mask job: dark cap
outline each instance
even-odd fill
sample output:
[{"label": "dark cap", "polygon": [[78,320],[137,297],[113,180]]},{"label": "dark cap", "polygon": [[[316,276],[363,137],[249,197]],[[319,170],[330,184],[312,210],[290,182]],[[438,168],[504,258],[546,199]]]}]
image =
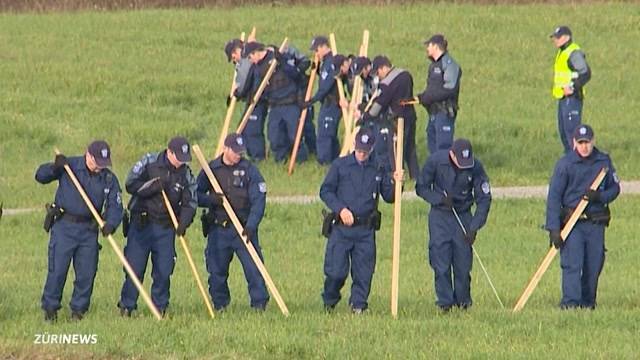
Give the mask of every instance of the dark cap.
[{"label": "dark cap", "polygon": [[385,66],[391,67],[391,64],[390,59],[383,55],[378,55],[373,59],[372,64],[372,71],[375,73],[380,67]]},{"label": "dark cap", "polygon": [[319,46],[324,45],[329,45],[329,39],[325,36],[319,35],[321,36],[315,36],[312,40],[309,51],[310,50],[315,51]]},{"label": "dark cap", "polygon": [[581,125],[580,125],[574,130],[573,134],[573,138],[576,142],[585,141],[590,142],[593,140],[594,134],[593,130],[590,125],[583,124]]},{"label": "dark cap", "polygon": [[371,62],[367,57],[361,56],[354,59],[352,63],[351,68],[352,73],[355,75],[360,75],[365,67],[372,64],[371,63]]},{"label": "dark cap", "polygon": [[110,158],[111,154],[110,148],[106,141],[100,140],[96,140],[91,143],[87,148],[87,152],[94,157],[96,165],[101,168],[105,168],[113,165]]},{"label": "dark cap", "polygon": [[168,149],[172,151],[175,155],[178,161],[185,163],[191,161],[190,145],[187,139],[183,137],[178,136],[171,139],[168,145]]},{"label": "dark cap", "polygon": [[236,133],[232,133],[226,136],[223,144],[237,154],[241,154],[245,153],[247,149],[246,144],[242,135]]},{"label": "dark cap", "polygon": [[224,50],[227,56],[228,62],[232,61],[231,60],[231,56],[235,49],[240,48],[240,50],[243,46],[243,42],[239,39],[232,39],[225,44],[225,46]]},{"label": "dark cap", "polygon": [[361,128],[358,132],[355,139],[355,149],[360,151],[371,152],[375,141],[374,132],[369,128]]},{"label": "dark cap", "polygon": [[344,62],[348,60],[348,58],[341,54],[337,54],[333,56],[333,64],[336,69],[336,71],[339,71],[339,69],[344,63]]},{"label": "dark cap", "polygon": [[423,44],[425,45],[432,44],[436,44],[440,46],[442,48],[446,48],[447,46],[447,41],[444,36],[443,34],[433,34],[429,39],[425,40]]},{"label": "dark cap", "polygon": [[559,26],[554,29],[553,33],[550,34],[550,38],[551,37],[559,38],[564,35],[568,35],[570,38],[572,35],[572,33],[569,27],[567,26]]},{"label": "dark cap", "polygon": [[264,44],[257,42],[248,42],[250,43],[246,43],[244,47],[244,53],[247,55],[251,54],[252,52],[260,50],[264,50],[265,48]]},{"label": "dark cap", "polygon": [[456,140],[455,140],[450,149],[454,154],[456,158],[459,168],[464,169],[472,168],[474,165],[474,159],[471,145],[470,141],[466,139],[461,138]]}]

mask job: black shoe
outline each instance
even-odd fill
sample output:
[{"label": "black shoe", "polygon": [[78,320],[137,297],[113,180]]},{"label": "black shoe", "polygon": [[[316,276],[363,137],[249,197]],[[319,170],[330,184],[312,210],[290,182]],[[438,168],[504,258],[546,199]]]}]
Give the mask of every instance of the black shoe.
[{"label": "black shoe", "polygon": [[459,309],[464,311],[468,310],[471,306],[471,304],[467,303],[462,303],[457,305]]},{"label": "black shoe", "polygon": [[365,314],[366,310],[367,309],[359,308],[352,308],[351,311],[353,315],[361,315]]},{"label": "black shoe", "polygon": [[83,319],[84,313],[80,312],[72,311],[71,317],[72,321],[79,321]]},{"label": "black shoe", "polygon": [[120,302],[118,302],[117,305],[120,311],[120,316],[123,317],[132,317],[133,309],[129,309],[122,306]]},{"label": "black shoe", "polygon": [[159,310],[162,318],[165,319],[169,317],[168,310],[168,309],[164,308],[166,309]]},{"label": "black shoe", "polygon": [[57,310],[45,310],[44,317],[45,322],[53,323],[57,321]]},{"label": "black shoe", "polygon": [[450,312],[451,310],[451,306],[442,306],[438,305],[439,309],[442,314],[446,314]]},{"label": "black shoe", "polygon": [[266,311],[266,304],[264,305],[252,306],[252,309],[256,312],[261,313]]},{"label": "black shoe", "polygon": [[327,304],[324,304],[324,309],[326,313],[333,313],[335,309],[336,304],[331,305]]}]

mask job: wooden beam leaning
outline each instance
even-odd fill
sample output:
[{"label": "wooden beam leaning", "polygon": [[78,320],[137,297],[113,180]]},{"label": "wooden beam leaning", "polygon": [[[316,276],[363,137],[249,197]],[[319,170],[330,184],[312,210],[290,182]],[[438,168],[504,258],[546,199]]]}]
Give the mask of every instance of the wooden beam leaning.
[{"label": "wooden beam leaning", "polygon": [[[216,148],[215,157],[219,156],[221,154],[224,142],[224,140],[227,136],[233,114],[237,101],[237,99],[234,94],[236,87],[237,71],[234,70],[234,74],[233,77],[230,91],[229,96],[231,100],[228,107],[220,134],[217,146]],[[245,33],[243,31],[239,40],[244,41],[245,37]]]},{"label": "wooden beam leaning", "polygon": [[[346,101],[345,96],[343,83],[341,77],[339,71],[338,74],[335,78],[338,91],[339,98],[339,102]],[[351,126],[351,125],[346,123],[349,121],[349,115],[347,109],[341,106],[340,106],[343,122],[345,126],[345,133],[348,132]],[[337,54],[337,49],[335,37],[334,32],[329,35],[330,41],[331,50],[334,56]]]},{"label": "wooden beam leaning", "polygon": [[[354,80],[354,85],[352,91],[352,97],[348,111],[349,121],[348,119],[349,129],[345,133],[340,156],[344,156],[353,150],[354,144],[350,141],[352,136],[350,135],[357,133],[356,127],[354,121],[354,115],[355,111],[360,104],[361,103],[364,91],[364,84],[361,76],[356,76]],[[367,56],[369,37],[369,30],[364,30],[362,43],[360,49],[359,56]]]},{"label": "wooden beam leaning", "polygon": [[[308,107],[303,109],[302,109],[297,128],[296,135],[289,162],[288,175],[291,176],[293,172],[295,166],[297,155],[301,141],[303,131],[306,118],[308,111]],[[318,72],[314,69],[317,69],[319,65],[319,60],[317,56],[314,57],[314,63],[308,83],[305,95],[305,101],[309,101],[312,95],[313,86]]]},{"label": "wooden beam leaning", "polygon": [[[393,238],[392,257],[391,310],[392,316],[397,319],[398,313],[399,276],[400,250],[401,220],[402,181],[396,181],[395,182],[394,209],[394,219]],[[403,166],[404,120],[401,116],[397,121],[397,138],[396,145],[395,168],[397,173]]]},{"label": "wooden beam leaning", "polygon": [[[111,234],[106,237],[120,261],[123,265],[127,273],[139,292],[145,302],[157,320],[162,320],[162,316],[143,287],[118,245]],[[89,209],[97,223],[101,230],[105,225],[104,221],[97,211],[73,172],[67,163],[64,168],[70,178],[83,199],[86,205]],[[56,149],[55,150],[56,155],[60,154],[60,150]]]},{"label": "wooden beam leaning", "polygon": [[[187,242],[184,236],[178,236],[179,240],[184,251],[189,265],[201,295],[202,295],[206,307],[209,314],[212,319],[214,318],[214,311],[206,291],[205,290],[194,262]],[[170,216],[172,222],[175,229],[177,229],[179,224],[174,211],[164,189],[161,191],[165,206]]]},{"label": "wooden beam leaning", "polygon": [[193,151],[215,192],[222,194],[223,206],[234,226],[239,236],[241,241],[247,249],[251,257],[263,278],[267,286],[277,303],[282,313],[286,316],[290,315],[286,305],[262,261],[258,255],[253,245],[243,234],[243,227],[233,209],[230,203],[210,168],[208,163],[204,157],[198,145],[197,144],[192,146]]},{"label": "wooden beam leaning", "polygon": [[[242,132],[246,126],[250,116],[261,97],[265,89],[268,84],[271,77],[275,71],[277,65],[277,61],[274,57],[271,62],[266,74],[258,88],[245,112],[241,121],[235,133],[242,133]],[[282,43],[278,51],[282,52],[286,47],[288,42],[288,38],[285,38]]]},{"label": "wooden beam leaning", "polygon": [[[554,258],[558,251],[554,246],[551,246],[546,256],[545,256],[537,270],[532,277],[514,306],[513,313],[518,312],[523,309],[526,303]],[[588,204],[588,200],[582,199],[575,208],[568,221],[563,227],[561,231],[561,237],[563,241],[566,241],[570,233]],[[604,179],[608,170],[607,168],[602,168],[592,183],[590,187],[591,190],[596,190]]]}]

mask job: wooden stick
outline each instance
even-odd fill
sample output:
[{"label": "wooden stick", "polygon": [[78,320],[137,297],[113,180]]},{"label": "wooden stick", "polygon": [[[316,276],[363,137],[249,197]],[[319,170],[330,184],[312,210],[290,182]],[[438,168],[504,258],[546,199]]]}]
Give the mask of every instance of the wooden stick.
[{"label": "wooden stick", "polygon": [[[391,312],[393,317],[397,319],[398,311],[399,274],[400,251],[401,210],[402,188],[402,181],[395,180],[395,186],[394,209],[393,248],[392,254],[392,266],[391,301]],[[400,171],[403,167],[404,118],[400,117],[397,121],[397,131],[396,154],[395,160],[396,164],[396,173]]]},{"label": "wooden stick", "polygon": [[285,316],[289,316],[289,312],[282,298],[262,261],[258,255],[252,243],[243,235],[244,229],[222,189],[202,153],[198,145],[196,143],[192,148],[203,170],[207,176],[213,188],[216,193],[222,194],[223,205],[239,236],[241,241],[245,246],[263,278],[264,279],[269,290],[275,299],[281,311]]},{"label": "wooden stick", "polygon": [[[302,109],[298,124],[296,135],[289,162],[288,175],[291,176],[293,172],[295,166],[297,155],[301,141],[303,131],[305,123],[308,110],[308,106],[307,108]],[[311,74],[308,83],[305,95],[305,101],[309,101],[312,95],[313,87],[317,73],[315,69],[319,66],[319,60],[317,56],[314,59],[314,68],[312,68]]]},{"label": "wooden stick", "polygon": [[[355,109],[361,104],[364,88],[364,84],[361,76],[356,76],[354,80],[354,85],[352,91],[352,96],[348,112],[349,120],[345,122],[345,126],[349,123],[349,129],[345,133],[340,156],[345,156],[352,150],[353,144],[350,140],[353,136],[350,135],[358,132],[355,129],[355,123],[353,120]],[[359,56],[366,56],[368,47],[369,37],[369,31],[364,29],[362,44],[361,44]]]},{"label": "wooden stick", "polygon": [[[349,152],[353,151],[354,150],[355,142],[355,138],[361,127],[360,126],[356,126],[350,135],[349,140],[346,141],[349,143]],[[377,90],[376,91],[369,100],[366,106],[365,105],[364,113],[368,112],[376,98],[379,96],[380,92],[381,91]],[[343,156],[347,154],[345,153],[340,155]]]},{"label": "wooden stick", "polygon": [[[234,70],[234,74],[233,77],[229,96],[231,100],[228,107],[220,134],[218,142],[216,149],[215,158],[221,154],[224,142],[224,140],[227,136],[233,114],[237,101],[237,99],[234,94],[236,87],[237,71]],[[245,34],[243,31],[241,34],[240,40],[244,42]]]},{"label": "wooden stick", "polygon": [[[523,308],[551,263],[558,251],[554,246],[551,246],[547,254],[525,288],[522,294],[514,306],[513,313],[519,312]],[[567,222],[561,230],[561,237],[562,241],[566,241],[570,233],[588,204],[588,200],[582,199],[578,204]],[[609,169],[603,168],[598,174],[590,187],[591,190],[596,190],[604,179],[608,170]]]},{"label": "wooden stick", "polygon": [[[183,249],[197,285],[205,303],[207,309],[211,318],[214,319],[214,311],[206,291],[205,290],[194,262],[187,242],[184,236],[178,236]],[[177,229],[179,224],[174,211],[164,189],[161,192],[163,197],[165,205],[170,216],[175,229]]]},{"label": "wooden stick", "polygon": [[[162,316],[143,287],[124,255],[111,234],[106,237],[120,261],[123,265],[127,273],[153,314],[158,320],[162,320]],[[101,230],[105,225],[104,221],[97,211],[73,172],[69,165],[65,163],[64,168],[92,214]],[[60,154],[59,150],[55,149],[56,156]]]},{"label": "wooden stick", "polygon": [[[345,98],[343,83],[340,77],[341,75],[339,70],[338,74],[335,78],[339,96],[339,103],[346,99]],[[345,126],[345,133],[349,131],[351,125],[346,123],[349,119],[347,109],[340,106],[341,109],[343,122]],[[337,48],[334,33],[330,33],[330,44],[333,55],[337,55]]]},{"label": "wooden stick", "polygon": [[[253,97],[251,102],[246,110],[242,119],[235,133],[241,134],[247,124],[249,118],[254,109],[268,84],[271,77],[275,71],[277,64],[277,60],[275,58],[271,60],[271,62],[266,74]],[[288,42],[288,38],[285,38],[282,43],[279,49],[281,53],[286,47]]]}]

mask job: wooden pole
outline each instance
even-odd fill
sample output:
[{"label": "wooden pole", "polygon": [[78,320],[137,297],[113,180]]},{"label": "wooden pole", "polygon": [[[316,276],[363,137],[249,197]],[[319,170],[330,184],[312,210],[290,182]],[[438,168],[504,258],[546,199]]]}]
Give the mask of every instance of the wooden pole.
[{"label": "wooden pole", "polygon": [[[350,134],[349,139],[345,141],[348,142],[349,146],[349,152],[354,150],[355,142],[355,137],[359,130],[360,130],[360,126],[356,126],[352,132]],[[369,100],[364,110],[364,113],[368,112],[376,98],[379,96],[380,92],[381,91],[377,90],[376,91]],[[341,153],[341,157],[347,154],[343,154]]]},{"label": "wooden pole", "polygon": [[[361,76],[357,76],[354,80],[354,85],[352,91],[352,96],[348,113],[349,119],[345,124],[349,123],[349,129],[345,133],[340,156],[346,156],[353,148],[353,143],[349,140],[353,137],[350,135],[358,132],[354,128],[354,123],[353,119],[355,110],[361,103],[364,89],[364,85]],[[364,29],[362,43],[360,49],[359,56],[367,56],[369,37],[369,31]]]},{"label": "wooden pole", "polygon": [[[558,251],[554,246],[552,246],[525,288],[522,294],[514,306],[513,313],[519,312],[523,308],[551,263]],[[568,221],[561,230],[561,240],[566,241],[570,233],[588,204],[588,200],[582,199],[575,208]],[[604,179],[608,170],[609,169],[603,168],[598,174],[590,187],[591,190],[596,190]]]},{"label": "wooden pole", "polygon": [[[139,292],[145,302],[146,303],[157,320],[162,320],[162,316],[143,287],[124,255],[111,234],[106,237],[120,261],[123,265],[127,273]],[[101,230],[105,225],[104,221],[97,211],[73,172],[69,165],[65,163],[64,168],[92,214]],[[59,150],[55,149],[56,156],[60,154]]]},{"label": "wooden pole", "polygon": [[[392,277],[391,290],[391,312],[393,317],[397,319],[398,310],[399,276],[400,250],[401,220],[402,181],[395,180],[394,213],[393,243],[392,258]],[[395,161],[396,165],[395,170],[396,173],[400,172],[403,167],[404,118],[399,117],[397,123],[397,131],[396,154]]]},{"label": "wooden pole", "polygon": [[[213,320],[214,316],[214,311],[206,291],[205,290],[194,262],[187,242],[184,236],[178,236],[179,239],[196,282],[210,316]],[[165,206],[170,216],[175,229],[177,229],[179,224],[170,202],[164,190],[161,191],[164,200]]]},{"label": "wooden pole", "polygon": [[[277,65],[277,61],[274,57],[271,62],[266,74],[261,83],[244,114],[244,115],[236,131],[238,134],[242,133],[247,124],[249,118],[254,109],[268,84],[271,77],[275,71]],[[282,43],[279,49],[281,53],[286,47],[288,42],[288,38],[285,38]]]},{"label": "wooden pole", "polygon": [[[339,100],[340,104],[345,98],[343,83],[340,77],[340,71],[338,71],[338,75],[335,77],[337,89],[338,89]],[[340,107],[341,109],[343,122],[345,126],[345,134],[350,130],[351,125],[346,123],[350,120],[349,115],[347,109],[341,106]],[[333,55],[337,55],[337,49],[335,37],[334,33],[330,33],[330,44]]]},{"label": "wooden pole", "polygon": [[[301,141],[303,131],[306,118],[308,111],[308,107],[303,109],[302,109],[297,128],[296,135],[289,162],[288,175],[291,176],[293,172],[295,166],[297,155]],[[314,67],[311,72],[305,95],[305,101],[309,101],[312,95],[313,87],[317,73],[315,69],[316,69],[319,64],[319,60],[317,55],[314,60]]]},{"label": "wooden pole", "polygon": [[[237,99],[234,94],[236,87],[237,71],[234,71],[230,92],[230,101],[223,124],[216,149],[215,156],[216,157],[220,155],[222,151],[224,140],[227,136],[233,114],[237,101]],[[245,34],[246,33],[242,32],[240,40],[244,42]]]},{"label": "wooden pole", "polygon": [[252,243],[243,235],[244,229],[222,189],[210,168],[198,145],[196,143],[192,148],[203,170],[207,176],[213,188],[216,193],[222,194],[223,205],[239,236],[241,241],[247,249],[251,257],[263,278],[264,279],[269,290],[275,299],[281,311],[285,316],[289,316],[289,312],[281,296],[262,261],[258,255]]}]

